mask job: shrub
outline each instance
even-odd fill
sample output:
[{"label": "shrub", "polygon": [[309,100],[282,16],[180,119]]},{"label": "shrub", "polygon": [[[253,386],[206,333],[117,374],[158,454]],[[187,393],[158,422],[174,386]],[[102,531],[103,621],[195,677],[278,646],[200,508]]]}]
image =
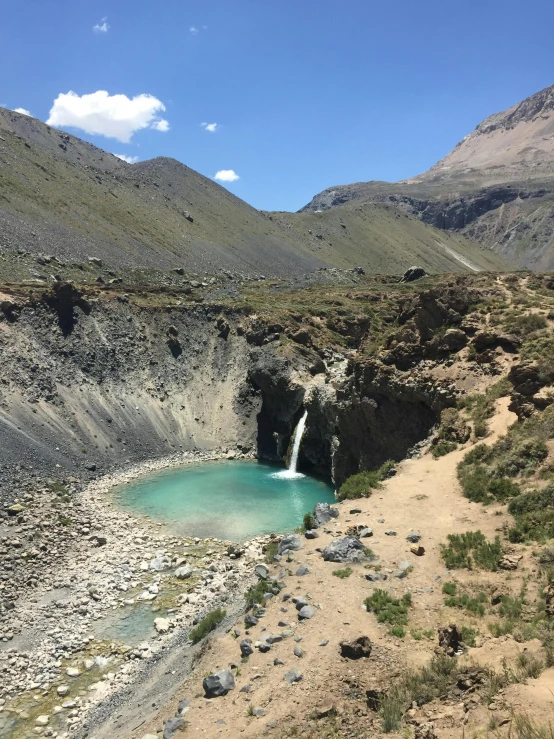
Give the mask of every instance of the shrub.
[{"label": "shrub", "polygon": [[457,449],[458,445],[456,442],[452,441],[439,440],[437,444],[432,447],[432,454],[435,458],[439,458]]},{"label": "shrub", "polygon": [[278,583],[274,582],[270,583],[264,580],[259,580],[255,585],[251,586],[245,594],[245,599],[247,608],[253,608],[254,606],[263,602],[263,596],[275,588],[279,588]]},{"label": "shrub", "polygon": [[381,726],[383,733],[391,733],[399,730],[401,725],[404,709],[404,705],[405,701],[400,691],[394,689],[390,691],[381,699],[379,712],[381,719]]},{"label": "shrub", "polygon": [[472,597],[466,593],[464,593],[458,596],[450,596],[444,599],[444,606],[458,608],[466,610],[474,615],[481,617],[485,615],[485,609],[484,604],[487,599],[485,594],[481,593],[476,597]]},{"label": "shrub", "polygon": [[225,610],[218,608],[208,614],[200,621],[196,627],[192,629],[189,635],[189,639],[195,644],[202,640],[206,636],[217,627],[217,626],[227,615]]},{"label": "shrub", "polygon": [[308,512],[303,515],[302,532],[314,529],[316,526],[316,522],[312,512]]},{"label": "shrub", "polygon": [[265,549],[265,559],[266,563],[270,564],[274,562],[274,558],[278,551],[278,540],[271,540],[267,545]]},{"label": "shrub", "polygon": [[351,476],[342,484],[338,492],[338,500],[353,499],[370,496],[372,490],[381,488],[381,483],[388,473],[396,464],[390,460],[381,465],[378,469],[369,471],[364,471]]},{"label": "shrub", "polygon": [[479,567],[491,571],[496,571],[502,551],[499,537],[495,538],[494,542],[488,542],[482,532],[476,531],[448,535],[448,545],[441,545],[441,552],[447,568],[451,569],[472,568],[473,563]]},{"label": "shrub", "polygon": [[462,626],[461,630],[462,642],[468,647],[476,647],[476,637],[478,633],[478,630],[466,626]]},{"label": "shrub", "polygon": [[508,510],[516,518],[516,525],[508,531],[508,537],[511,542],[522,542],[528,540],[543,541],[554,538],[554,484],[551,483],[541,490],[523,493],[512,500],[509,505]]},{"label": "shrub", "polygon": [[442,589],[442,593],[447,595],[452,596],[456,595],[457,589],[457,585],[454,583],[450,582],[446,582],[445,584],[444,582]]},{"label": "shrub", "polygon": [[332,574],[337,577],[341,579],[343,579],[347,578],[351,575],[353,571],[350,567],[347,567],[343,569],[338,569],[333,571]]},{"label": "shrub", "polygon": [[406,626],[408,622],[407,614],[412,602],[411,593],[404,594],[401,599],[393,598],[387,591],[380,589],[376,589],[369,597],[365,599],[364,604],[369,612],[374,612],[379,623],[388,623],[391,627]]}]

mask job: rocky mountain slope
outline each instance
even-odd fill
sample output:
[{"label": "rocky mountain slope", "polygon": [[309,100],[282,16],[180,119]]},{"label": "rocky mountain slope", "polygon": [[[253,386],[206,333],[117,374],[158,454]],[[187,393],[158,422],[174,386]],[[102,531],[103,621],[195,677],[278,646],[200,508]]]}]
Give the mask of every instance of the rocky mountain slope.
[{"label": "rocky mountain slope", "polygon": [[220,186],[173,159],[159,158],[131,165],[71,135],[52,128],[33,118],[0,108],[0,253],[21,251],[52,256],[67,262],[86,262],[88,257],[95,257],[112,267],[180,268],[212,275],[225,270],[248,275],[288,276],[327,267],[349,268],[357,266],[370,271],[401,273],[415,262],[431,272],[468,271],[467,261],[479,269],[503,269],[505,263],[464,238],[446,235],[410,216],[399,219],[397,213],[379,205],[362,213],[353,208],[327,220],[323,231],[317,218],[288,214],[271,214],[256,210]]},{"label": "rocky mountain slope", "polygon": [[449,154],[427,172],[412,179],[396,183],[370,182],[327,188],[301,210],[314,212],[340,206],[353,201],[361,204],[390,202],[401,210],[441,229],[466,235],[522,267],[544,270],[554,269],[554,86],[550,86],[503,112],[488,117]]}]

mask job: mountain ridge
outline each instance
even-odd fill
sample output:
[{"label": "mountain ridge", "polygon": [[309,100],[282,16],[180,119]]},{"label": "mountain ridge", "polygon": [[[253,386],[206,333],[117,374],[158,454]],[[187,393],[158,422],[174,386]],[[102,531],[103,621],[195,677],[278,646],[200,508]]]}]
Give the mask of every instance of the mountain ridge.
[{"label": "mountain ridge", "polygon": [[321,231],[319,224],[296,214],[275,214],[257,210],[224,188],[176,160],[162,156],[132,165],[74,136],[23,115],[0,108],[0,251],[6,252],[22,249],[34,253],[47,253],[66,260],[83,262],[92,256],[100,259],[107,265],[170,269],[179,267],[212,275],[221,270],[284,277],[330,267],[344,268],[361,267],[369,271],[400,273],[416,262],[431,272],[468,269],[453,252],[482,269],[503,269],[507,265],[468,240],[436,231],[416,218],[406,216],[398,223],[397,214],[378,202],[363,215],[349,207]]},{"label": "mountain ridge", "polygon": [[554,85],[544,89],[506,110],[487,117],[449,153],[426,172],[413,178],[393,183],[374,181],[356,183],[326,188],[298,212],[315,212],[344,206],[348,202],[393,204],[401,210],[449,233],[455,232],[467,236],[520,267],[547,270],[554,269]]}]

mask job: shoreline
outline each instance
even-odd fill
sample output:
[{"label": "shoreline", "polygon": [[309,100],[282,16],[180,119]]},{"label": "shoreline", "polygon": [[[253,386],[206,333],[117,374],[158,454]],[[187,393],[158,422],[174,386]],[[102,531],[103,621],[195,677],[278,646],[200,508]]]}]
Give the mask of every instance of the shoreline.
[{"label": "shoreline", "polygon": [[[178,535],[163,523],[119,509],[108,493],[119,485],[127,484],[146,474],[189,464],[229,459],[227,449],[208,452],[182,452],[103,475],[72,494],[61,506],[53,491],[44,491],[32,513],[47,517],[51,507],[58,535],[66,533],[58,558],[45,567],[31,559],[27,566],[41,575],[36,589],[26,589],[9,612],[0,639],[0,665],[11,664],[0,680],[0,735],[6,729],[14,738],[32,733],[74,738],[100,706],[116,707],[121,690],[131,695],[144,690],[148,668],[166,660],[177,649],[179,653],[189,650],[188,633],[196,618],[219,606],[227,609],[235,620],[242,608],[244,592],[255,579],[254,566],[264,560],[262,548],[271,535],[258,536],[242,543]],[[150,623],[142,642],[125,645],[125,639],[103,641],[95,626],[109,615],[129,613],[129,607]],[[35,724],[39,716],[50,715],[46,730]],[[57,524],[56,518],[71,521],[71,531]],[[235,459],[255,459],[255,454],[232,454]],[[179,567],[187,573],[182,580],[174,574]]]}]

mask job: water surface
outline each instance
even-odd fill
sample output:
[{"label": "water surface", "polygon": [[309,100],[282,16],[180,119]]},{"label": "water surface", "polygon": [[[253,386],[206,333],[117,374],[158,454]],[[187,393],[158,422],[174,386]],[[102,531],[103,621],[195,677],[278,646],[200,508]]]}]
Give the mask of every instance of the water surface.
[{"label": "water surface", "polygon": [[188,465],[151,474],[115,490],[118,503],[136,512],[167,523],[179,534],[203,538],[214,537],[226,540],[241,541],[263,534],[288,531],[301,524],[304,513],[311,510],[316,502],[335,502],[333,488],[326,482],[307,475],[290,478],[274,475],[280,467],[255,461],[220,461]]}]

